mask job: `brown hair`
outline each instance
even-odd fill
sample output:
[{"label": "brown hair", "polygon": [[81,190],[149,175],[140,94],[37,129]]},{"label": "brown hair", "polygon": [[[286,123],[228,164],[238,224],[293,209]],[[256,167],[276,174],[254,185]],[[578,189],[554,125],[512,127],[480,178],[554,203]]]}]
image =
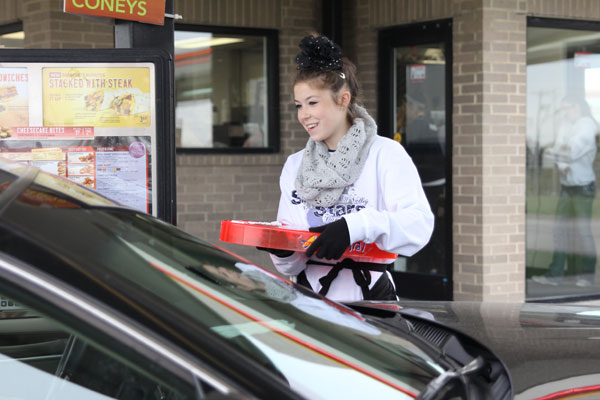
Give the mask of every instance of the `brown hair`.
[{"label": "brown hair", "polygon": [[[356,66],[348,59],[342,56],[342,66],[341,70],[320,70],[309,68],[302,69],[298,68],[292,83],[294,87],[299,83],[307,83],[321,89],[329,89],[333,94],[334,101],[337,103],[339,94],[343,89],[347,89],[350,93],[351,97],[348,107],[348,112],[347,119],[351,125],[355,116],[354,105],[357,104],[357,100],[360,88],[356,75]],[[312,37],[318,37],[318,35],[313,34]]]}]

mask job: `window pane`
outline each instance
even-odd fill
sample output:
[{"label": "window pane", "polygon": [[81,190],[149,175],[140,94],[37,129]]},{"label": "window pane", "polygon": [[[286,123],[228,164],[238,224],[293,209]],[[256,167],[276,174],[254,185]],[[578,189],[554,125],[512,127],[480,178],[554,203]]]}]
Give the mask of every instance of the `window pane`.
[{"label": "window pane", "polygon": [[598,163],[597,152],[600,115],[600,32],[581,30],[535,27],[530,26],[527,31],[527,195],[526,203],[527,219],[527,298],[539,298],[572,295],[583,295],[600,292],[600,282],[595,273],[598,248],[596,242],[600,237],[600,204],[596,194]]},{"label": "window pane", "polygon": [[194,388],[174,377],[152,361],[131,359],[129,354],[119,353],[112,349],[102,348],[71,332],[62,325],[49,318],[44,317],[32,309],[16,305],[8,300],[9,306],[0,306],[0,375],[3,379],[2,388],[2,398],[21,399],[95,399],[102,400],[110,398],[145,399],[193,399],[198,397]]},{"label": "window pane", "polygon": [[228,35],[218,35],[206,32],[175,31],[176,136],[176,144],[178,148],[218,148],[267,147],[267,99],[266,38],[262,36]]},{"label": "window pane", "polygon": [[0,48],[7,48],[5,49],[14,48],[23,48],[24,46],[25,35],[24,31],[20,30],[15,32],[5,33],[0,33]]}]

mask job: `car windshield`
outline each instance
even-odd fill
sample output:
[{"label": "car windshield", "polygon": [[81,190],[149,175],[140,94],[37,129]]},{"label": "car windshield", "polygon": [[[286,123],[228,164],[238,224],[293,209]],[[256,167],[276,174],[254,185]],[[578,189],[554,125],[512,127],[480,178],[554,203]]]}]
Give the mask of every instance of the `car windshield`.
[{"label": "car windshield", "polygon": [[25,251],[19,240],[36,243],[112,285],[122,282],[159,299],[190,319],[207,327],[230,342],[240,350],[263,364],[265,359],[298,390],[315,390],[323,398],[344,397],[353,398],[352,385],[342,388],[319,383],[337,375],[366,389],[370,385],[379,393],[388,389],[395,396],[415,397],[435,377],[443,371],[441,366],[412,342],[381,326],[367,322],[362,316],[342,306],[322,299],[308,290],[300,289],[269,271],[245,261],[153,217],[133,210],[111,206],[110,202],[93,192],[40,172],[28,189],[22,192],[19,198],[4,208],[3,225],[18,233],[20,239],[6,248],[14,254]]}]

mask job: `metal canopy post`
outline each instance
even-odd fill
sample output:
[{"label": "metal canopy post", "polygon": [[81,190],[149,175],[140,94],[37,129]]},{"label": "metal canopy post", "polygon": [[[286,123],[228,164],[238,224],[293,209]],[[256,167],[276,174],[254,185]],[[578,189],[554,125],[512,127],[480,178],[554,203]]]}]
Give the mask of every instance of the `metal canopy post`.
[{"label": "metal canopy post", "polygon": [[174,114],[175,110],[174,103],[175,96],[174,77],[174,21],[173,14],[174,4],[173,0],[165,0],[165,13],[170,16],[165,17],[164,26],[123,20],[115,20],[115,48],[149,48],[156,49],[158,54],[162,56],[166,61],[164,78],[161,82],[157,82],[157,96],[156,101],[157,111],[162,117],[157,119],[157,161],[158,165],[157,194],[157,214],[159,218],[169,223],[176,224],[176,184],[175,161],[175,121]]},{"label": "metal canopy post", "polygon": [[343,47],[342,29],[343,21],[343,5],[341,0],[323,0],[322,5],[322,34],[328,37],[342,47]]}]

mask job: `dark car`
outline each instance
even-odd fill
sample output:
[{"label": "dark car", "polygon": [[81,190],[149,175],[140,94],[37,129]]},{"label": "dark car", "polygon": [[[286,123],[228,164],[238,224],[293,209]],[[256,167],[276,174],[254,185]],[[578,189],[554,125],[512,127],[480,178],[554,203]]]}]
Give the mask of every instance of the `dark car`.
[{"label": "dark car", "polygon": [[300,399],[414,399],[511,399],[514,394],[510,374],[497,352],[511,358],[504,350],[482,344],[487,338],[463,333],[462,324],[447,320],[423,307],[401,308],[398,303],[342,305],[329,301],[219,247],[204,242],[146,214],[119,205],[92,191],[29,166],[0,161],[0,377],[0,398],[21,399]]},{"label": "dark car", "polygon": [[400,307],[395,303],[362,302],[354,305],[361,310],[389,315],[417,311],[431,320],[449,327],[454,327],[492,348],[508,367],[512,377],[515,399],[600,399],[600,307],[571,304],[469,302],[440,302],[403,300]]}]

